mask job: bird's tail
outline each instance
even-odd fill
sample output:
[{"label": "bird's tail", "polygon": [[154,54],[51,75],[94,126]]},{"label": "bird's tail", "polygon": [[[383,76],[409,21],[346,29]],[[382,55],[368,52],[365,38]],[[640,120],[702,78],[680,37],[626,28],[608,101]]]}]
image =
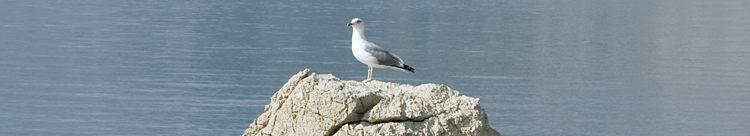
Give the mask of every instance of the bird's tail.
[{"label": "bird's tail", "polygon": [[405,64],[404,64],[401,66],[393,65],[396,67],[402,70],[407,71],[414,73],[414,71],[415,69]]}]

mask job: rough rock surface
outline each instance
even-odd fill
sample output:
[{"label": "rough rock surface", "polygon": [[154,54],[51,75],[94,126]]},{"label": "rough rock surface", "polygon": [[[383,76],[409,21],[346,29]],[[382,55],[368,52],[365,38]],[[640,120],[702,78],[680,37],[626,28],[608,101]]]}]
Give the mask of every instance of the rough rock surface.
[{"label": "rough rock surface", "polygon": [[323,75],[311,73],[309,69],[305,69],[290,78],[288,82],[277,92],[272,96],[270,104],[265,107],[264,111],[245,131],[244,136],[269,135],[352,135],[470,135],[501,135],[489,126],[485,112],[480,106],[478,99],[461,95],[456,91],[444,85],[426,84],[415,86],[373,81],[366,84],[358,81],[341,80],[329,74]]}]

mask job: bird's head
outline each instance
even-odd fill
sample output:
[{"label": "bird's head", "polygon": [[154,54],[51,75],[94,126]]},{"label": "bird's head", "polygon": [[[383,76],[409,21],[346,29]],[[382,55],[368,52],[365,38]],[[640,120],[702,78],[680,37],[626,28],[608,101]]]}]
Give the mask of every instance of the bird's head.
[{"label": "bird's head", "polygon": [[364,23],[362,19],[358,18],[355,18],[351,20],[347,25],[348,26],[356,28],[364,26]]}]

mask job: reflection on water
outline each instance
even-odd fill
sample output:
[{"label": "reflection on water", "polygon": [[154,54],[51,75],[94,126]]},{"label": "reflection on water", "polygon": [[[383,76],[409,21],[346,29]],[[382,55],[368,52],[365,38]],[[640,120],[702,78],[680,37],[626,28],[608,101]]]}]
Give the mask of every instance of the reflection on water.
[{"label": "reflection on water", "polygon": [[44,133],[67,135],[239,135],[262,110],[269,98],[293,73],[308,67],[319,73],[332,73],[343,79],[363,80],[367,68],[352,58],[349,46],[350,30],[344,24],[354,16],[368,20],[368,38],[396,53],[418,70],[414,75],[390,70],[376,70],[375,79],[415,84],[431,82],[447,84],[467,95],[481,98],[482,105],[487,111],[491,125],[506,135],[745,135],[750,127],[750,92],[746,91],[750,84],[750,39],[750,3],[742,1],[575,1],[498,1],[483,3],[456,1],[435,1],[428,3],[413,3],[397,1],[345,2],[332,3],[268,1],[256,2],[234,1],[110,2],[75,0],[46,2],[17,1],[0,4],[0,117],[0,132],[6,135],[30,135]]}]

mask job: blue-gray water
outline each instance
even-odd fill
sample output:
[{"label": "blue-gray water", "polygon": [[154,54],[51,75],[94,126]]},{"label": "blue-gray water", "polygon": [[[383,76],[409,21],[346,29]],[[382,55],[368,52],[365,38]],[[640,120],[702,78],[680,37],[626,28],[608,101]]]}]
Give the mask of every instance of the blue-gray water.
[{"label": "blue-gray water", "polygon": [[391,70],[376,70],[374,79],[415,84],[432,82],[446,84],[468,96],[479,97],[493,127],[508,136],[565,135],[649,135],[668,136],[703,135],[749,135],[750,129],[750,2],[742,0],[694,1],[646,0],[593,0],[571,1],[538,0],[516,1],[433,1],[426,3],[395,1],[341,1],[335,2],[297,1],[131,1],[54,0],[50,1],[5,1],[0,4],[0,135],[240,135],[250,122],[260,114],[274,92],[294,73],[308,67],[319,73],[331,73],[343,79],[362,80],[366,75],[366,67],[353,58],[349,47],[351,32],[345,25],[351,18],[360,17],[367,21],[367,37],[397,54],[418,70],[413,75]]}]

